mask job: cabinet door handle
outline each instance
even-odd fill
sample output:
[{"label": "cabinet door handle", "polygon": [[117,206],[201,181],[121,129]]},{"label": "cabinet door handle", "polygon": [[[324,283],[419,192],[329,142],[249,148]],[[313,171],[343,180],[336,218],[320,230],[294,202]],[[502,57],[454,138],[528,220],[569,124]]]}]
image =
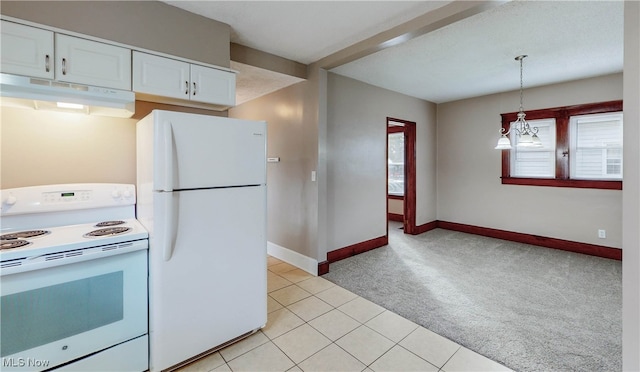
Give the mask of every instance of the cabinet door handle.
[{"label": "cabinet door handle", "polygon": [[195,97],[196,93],[196,82],[194,82],[193,85],[193,94]]},{"label": "cabinet door handle", "polygon": [[66,58],[63,58],[62,61],[62,74],[65,75],[66,75]]},{"label": "cabinet door handle", "polygon": [[47,54],[45,57],[45,68],[46,72],[50,72],[50,56]]}]

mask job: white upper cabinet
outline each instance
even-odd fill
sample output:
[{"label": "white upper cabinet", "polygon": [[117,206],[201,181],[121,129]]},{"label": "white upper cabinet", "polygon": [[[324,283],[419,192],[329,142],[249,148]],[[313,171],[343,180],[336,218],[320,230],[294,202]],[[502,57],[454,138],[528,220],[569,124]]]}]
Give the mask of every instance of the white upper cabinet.
[{"label": "white upper cabinet", "polygon": [[132,91],[136,92],[139,97],[150,101],[219,110],[224,110],[235,105],[236,77],[234,72],[224,68],[199,64],[178,57],[174,58],[156,55],[153,51],[144,52],[129,48],[79,34],[70,35],[38,26],[22,24],[15,21],[1,19],[1,38],[0,71],[5,73],[52,80],[68,83]]},{"label": "white upper cabinet", "polygon": [[119,89],[131,90],[131,50],[126,48],[57,33],[51,31],[2,20],[1,27],[2,38],[1,47],[1,70],[5,73],[57,80],[65,82]]},{"label": "white upper cabinet", "polygon": [[61,81],[127,90],[131,90],[131,50],[125,48],[61,34],[55,34],[56,52],[55,75],[57,80]]},{"label": "white upper cabinet", "polygon": [[50,31],[6,21],[2,19],[1,26],[1,72],[50,79],[54,79],[54,33]]},{"label": "white upper cabinet", "polygon": [[[223,106],[235,106],[235,73],[213,68],[189,63],[150,54],[133,51],[133,91],[143,94],[159,98],[163,97],[176,98],[193,102]],[[160,99],[161,103],[170,101]]]},{"label": "white upper cabinet", "polygon": [[134,51],[133,54],[133,90],[137,93],[141,93],[181,99],[189,99],[190,91],[189,63],[183,62],[176,60]]},{"label": "white upper cabinet", "polygon": [[225,71],[193,64],[190,66],[191,86],[191,100],[194,101],[209,103],[215,103],[220,105],[235,106],[235,73]]}]

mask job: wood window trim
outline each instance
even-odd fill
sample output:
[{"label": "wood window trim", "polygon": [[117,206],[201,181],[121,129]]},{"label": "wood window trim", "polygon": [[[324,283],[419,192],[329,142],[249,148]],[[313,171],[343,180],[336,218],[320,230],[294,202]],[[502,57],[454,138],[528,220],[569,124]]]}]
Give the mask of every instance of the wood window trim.
[{"label": "wood window trim", "polygon": [[[502,171],[501,180],[502,184],[559,187],[606,189],[611,190],[622,190],[623,181],[613,180],[582,180],[570,178],[569,159],[566,155],[569,151],[569,120],[571,116],[623,111],[623,100],[611,101],[576,105],[537,110],[525,111],[527,120],[534,120],[554,118],[556,122],[556,177],[547,179],[534,178],[510,177],[510,150],[502,150]],[[502,127],[505,131],[509,130],[510,123],[517,119],[517,112],[501,114],[502,122]]]}]

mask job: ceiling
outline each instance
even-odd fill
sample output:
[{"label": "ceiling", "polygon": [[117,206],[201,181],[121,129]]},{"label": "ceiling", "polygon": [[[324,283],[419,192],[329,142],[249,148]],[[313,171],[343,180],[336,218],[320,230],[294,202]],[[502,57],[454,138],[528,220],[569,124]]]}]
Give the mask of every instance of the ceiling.
[{"label": "ceiling", "polygon": [[[514,1],[497,4],[489,9],[426,33],[409,32],[413,37],[408,40],[331,69],[332,72],[400,93],[438,103],[519,89],[519,65],[513,57],[523,54],[529,55],[524,61],[524,88],[621,72],[623,67],[623,1]],[[169,4],[230,25],[232,42],[307,64],[317,61],[426,13],[447,5],[448,1],[165,1]],[[238,104],[300,81],[293,77],[233,62],[231,67],[238,70]]]}]

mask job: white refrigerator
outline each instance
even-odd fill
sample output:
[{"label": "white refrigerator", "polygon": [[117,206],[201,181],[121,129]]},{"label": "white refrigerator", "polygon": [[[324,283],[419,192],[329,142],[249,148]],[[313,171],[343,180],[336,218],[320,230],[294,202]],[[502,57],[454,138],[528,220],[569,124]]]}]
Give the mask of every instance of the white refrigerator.
[{"label": "white refrigerator", "polygon": [[155,110],[137,123],[137,186],[138,194],[137,217],[149,232],[149,322],[150,372],[158,371],[174,367],[230,341],[263,327],[267,321],[266,246],[266,123],[167,111]]}]

